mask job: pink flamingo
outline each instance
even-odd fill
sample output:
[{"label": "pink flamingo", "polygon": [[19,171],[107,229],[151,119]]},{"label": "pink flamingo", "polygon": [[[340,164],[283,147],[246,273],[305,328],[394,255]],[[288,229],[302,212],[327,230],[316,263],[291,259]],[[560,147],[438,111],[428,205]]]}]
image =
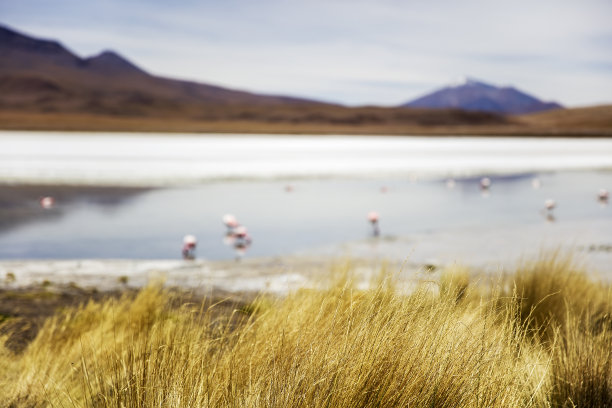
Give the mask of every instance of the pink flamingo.
[{"label": "pink flamingo", "polygon": [[227,228],[227,233],[228,235],[232,235],[235,228],[236,229],[239,225],[239,224],[235,216],[231,214],[225,214],[222,218],[222,220],[224,224]]},{"label": "pink flamingo", "polygon": [[483,177],[480,181],[480,188],[483,190],[487,190],[489,189],[491,185],[491,181],[490,178],[486,177]]},{"label": "pink flamingo", "polygon": [[372,231],[373,236],[379,236],[380,232],[378,223],[379,219],[379,215],[376,211],[373,211],[369,212],[367,217],[369,222],[372,224],[373,232]]},{"label": "pink flamingo", "polygon": [[53,197],[49,196],[44,196],[46,197],[42,197],[39,201],[40,205],[43,209],[51,209],[55,204],[55,200]]},{"label": "pink flamingo", "polygon": [[556,208],[556,204],[555,200],[548,198],[550,199],[546,199],[544,204],[546,213],[546,217],[547,221],[551,222],[555,222],[555,217],[553,213],[554,208]]},{"label": "pink flamingo", "polygon": [[195,259],[195,249],[197,244],[197,240],[195,236],[188,234],[190,235],[185,235],[183,239],[183,243],[182,254],[184,259],[191,260]]}]

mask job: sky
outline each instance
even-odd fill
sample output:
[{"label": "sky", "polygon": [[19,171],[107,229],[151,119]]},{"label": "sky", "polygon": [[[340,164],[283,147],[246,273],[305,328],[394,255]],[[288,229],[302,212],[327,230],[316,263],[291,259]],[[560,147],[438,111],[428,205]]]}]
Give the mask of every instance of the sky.
[{"label": "sky", "polygon": [[398,105],[468,77],[500,86],[514,86],[546,101],[554,101],[573,107],[612,103],[612,0],[367,0],[4,0],[0,0],[0,23],[38,38],[56,39],[80,57],[92,56],[110,48],[150,73],[261,93],[297,96],[354,106],[372,104],[386,106]]}]

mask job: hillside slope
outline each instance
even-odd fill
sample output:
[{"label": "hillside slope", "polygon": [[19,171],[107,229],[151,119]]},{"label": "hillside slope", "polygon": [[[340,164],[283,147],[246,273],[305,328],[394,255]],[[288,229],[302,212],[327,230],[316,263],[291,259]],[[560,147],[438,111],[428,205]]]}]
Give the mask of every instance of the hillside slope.
[{"label": "hillside slope", "polygon": [[159,77],[151,75],[111,50],[89,58],[80,58],[55,41],[35,39],[0,26],[0,108],[27,111],[50,112],[80,112],[124,115],[161,114],[177,114],[192,115],[208,105],[271,105],[294,104],[321,104],[311,100],[279,96],[262,95],[205,84]]},{"label": "hillside slope", "polygon": [[402,105],[406,107],[433,108],[452,108],[473,111],[480,111],[504,114],[522,114],[562,108],[559,104],[552,102],[543,102],[528,94],[511,87],[498,87],[475,80],[467,80],[459,85],[446,87]]}]

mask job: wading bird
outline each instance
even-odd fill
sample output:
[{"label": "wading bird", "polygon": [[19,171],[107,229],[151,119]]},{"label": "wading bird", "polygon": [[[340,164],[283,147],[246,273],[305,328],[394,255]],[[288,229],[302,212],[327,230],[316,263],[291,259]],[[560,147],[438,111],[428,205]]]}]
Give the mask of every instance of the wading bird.
[{"label": "wading bird", "polygon": [[554,222],[556,220],[553,211],[556,206],[556,204],[555,200],[549,198],[545,200],[544,204],[545,210],[545,214],[546,220],[550,222]]},{"label": "wading bird", "polygon": [[367,217],[373,228],[372,233],[373,236],[379,236],[380,232],[378,223],[379,219],[379,215],[376,211],[373,211],[369,212]]},{"label": "wading bird", "polygon": [[182,255],[184,259],[191,260],[195,259],[195,250],[197,242],[196,236],[188,234],[190,235],[184,235],[183,242]]},{"label": "wading bird", "polygon": [[235,216],[231,214],[225,214],[222,218],[222,220],[224,224],[227,228],[227,233],[228,235],[232,235],[235,228],[236,229],[239,225],[239,224]]},{"label": "wading bird", "polygon": [[46,197],[42,197],[39,201],[40,205],[43,209],[51,209],[55,204],[55,200],[53,197],[49,196],[44,196]]}]

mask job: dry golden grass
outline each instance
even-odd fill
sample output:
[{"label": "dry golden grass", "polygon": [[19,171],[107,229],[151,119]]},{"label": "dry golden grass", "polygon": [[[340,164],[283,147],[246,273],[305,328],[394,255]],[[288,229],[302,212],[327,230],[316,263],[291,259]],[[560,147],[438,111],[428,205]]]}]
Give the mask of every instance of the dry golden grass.
[{"label": "dry golden grass", "polygon": [[[156,285],[143,289],[136,298],[94,303],[60,314],[48,321],[35,340],[19,356],[0,349],[0,395],[6,396],[0,406],[185,407],[398,407],[521,407],[608,406],[612,405],[611,336],[609,313],[612,303],[609,286],[590,281],[567,260],[544,259],[532,267],[525,267],[510,278],[511,286],[503,282],[487,287],[471,283],[467,269],[445,272],[437,285],[426,283],[405,294],[387,273],[366,290],[357,290],[349,271],[344,270],[327,289],[303,289],[281,299],[261,297],[248,306],[224,315],[214,314],[215,306],[186,304],[178,308],[172,295]],[[564,306],[545,302],[563,292]],[[562,278],[557,285],[550,282],[552,273]],[[595,301],[571,299],[576,294]],[[545,339],[540,335],[543,330],[550,335]]]},{"label": "dry golden grass", "polygon": [[551,381],[550,399],[553,406],[564,407],[612,407],[612,331],[610,313],[602,322],[601,317],[585,316],[584,320],[568,316],[565,326],[558,329],[555,346],[552,350]]},{"label": "dry golden grass", "polygon": [[608,129],[608,135],[612,129],[612,105],[600,105],[590,107],[567,109],[546,111],[527,115],[523,115],[519,117],[522,122],[528,125],[561,130],[565,128],[604,129]]},{"label": "dry golden grass", "polygon": [[599,319],[608,319],[612,310],[612,294],[609,287],[605,290],[607,286],[588,277],[580,266],[574,262],[571,256],[556,252],[549,254],[543,255],[536,261],[524,263],[515,273],[512,277],[515,291],[521,299],[521,320],[547,340],[552,340],[554,330],[563,329],[568,325],[574,324],[576,317],[580,320],[587,320],[592,317]]},{"label": "dry golden grass", "polygon": [[552,406],[565,407],[612,407],[612,286],[589,279],[582,269],[574,263],[571,257],[558,253],[542,256],[539,260],[525,264],[513,276],[514,287],[520,298],[520,319],[539,340],[549,344],[549,351],[552,357],[550,384],[550,399]]}]

